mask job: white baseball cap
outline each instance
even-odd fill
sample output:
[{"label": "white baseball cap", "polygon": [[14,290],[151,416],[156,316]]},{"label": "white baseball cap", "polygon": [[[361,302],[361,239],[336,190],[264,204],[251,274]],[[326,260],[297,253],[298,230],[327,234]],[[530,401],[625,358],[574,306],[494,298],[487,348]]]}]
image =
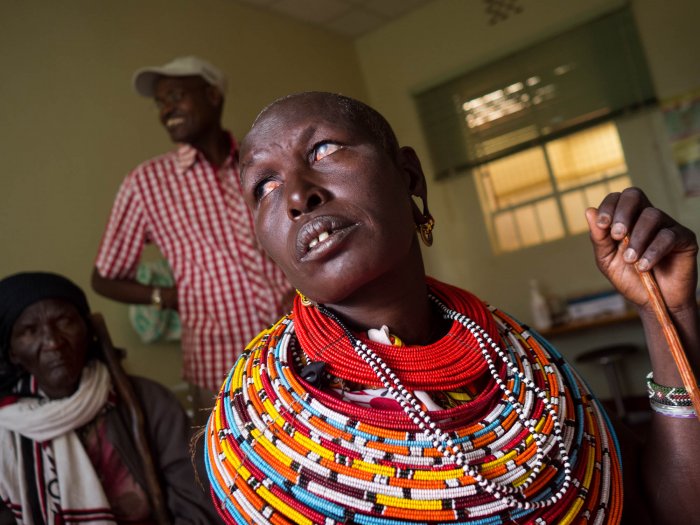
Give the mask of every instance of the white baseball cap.
[{"label": "white baseball cap", "polygon": [[226,80],[225,76],[219,69],[207,62],[195,56],[186,56],[182,57],[178,57],[167,63],[161,66],[144,67],[136,71],[133,76],[133,86],[137,93],[143,96],[151,98],[154,96],[156,81],[163,76],[200,76],[207,82],[216,87],[224,94],[226,90]]}]

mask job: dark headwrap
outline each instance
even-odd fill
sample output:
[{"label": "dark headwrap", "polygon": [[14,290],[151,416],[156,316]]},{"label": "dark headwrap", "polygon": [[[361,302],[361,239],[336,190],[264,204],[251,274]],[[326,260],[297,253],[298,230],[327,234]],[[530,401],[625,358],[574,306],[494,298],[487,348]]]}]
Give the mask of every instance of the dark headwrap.
[{"label": "dark headwrap", "polygon": [[0,363],[6,364],[12,330],[16,321],[26,308],[39,301],[47,299],[63,299],[74,305],[80,314],[87,322],[91,311],[84,293],[75,283],[60,275],[44,272],[24,272],[12,275],[0,281]]}]

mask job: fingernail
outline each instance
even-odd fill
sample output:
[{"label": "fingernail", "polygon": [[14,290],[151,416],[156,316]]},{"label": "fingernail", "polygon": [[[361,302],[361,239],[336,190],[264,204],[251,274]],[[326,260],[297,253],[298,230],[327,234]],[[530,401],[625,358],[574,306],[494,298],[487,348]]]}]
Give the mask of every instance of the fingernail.
[{"label": "fingernail", "polygon": [[629,248],[624,252],[623,257],[627,262],[634,262],[636,258],[636,252],[633,248]]},{"label": "fingernail", "polygon": [[619,223],[616,223],[612,228],[611,233],[614,235],[618,236],[622,236],[625,234],[626,230],[623,224]]},{"label": "fingernail", "polygon": [[650,264],[648,259],[642,258],[637,262],[637,266],[640,271],[647,271],[649,268]]},{"label": "fingernail", "polygon": [[605,214],[600,214],[597,219],[597,224],[604,227],[609,225],[611,221],[611,217],[609,215]]}]

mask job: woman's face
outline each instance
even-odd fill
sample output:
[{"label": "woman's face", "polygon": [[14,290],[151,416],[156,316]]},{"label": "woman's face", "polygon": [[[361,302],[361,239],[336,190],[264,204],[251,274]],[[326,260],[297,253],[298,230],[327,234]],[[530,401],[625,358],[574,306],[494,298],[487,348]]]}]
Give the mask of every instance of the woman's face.
[{"label": "woman's face", "polygon": [[244,141],[241,151],[241,179],[244,196],[253,213],[257,236],[263,247],[284,272],[292,284],[313,300],[327,304],[336,304],[352,298],[354,294],[376,292],[375,286],[381,286],[383,276],[416,255],[415,208],[411,195],[416,176],[423,177],[419,164],[412,150],[401,150],[394,159],[364,130],[348,122],[334,106],[318,95],[304,95],[277,103],[258,120]]},{"label": "woman's face", "polygon": [[74,305],[67,301],[58,299],[46,299],[37,302],[26,308],[13,325],[10,341],[9,355],[11,362],[21,367],[35,377],[41,390],[53,399],[69,396],[77,389],[86,358],[88,347],[88,330],[85,322]]}]

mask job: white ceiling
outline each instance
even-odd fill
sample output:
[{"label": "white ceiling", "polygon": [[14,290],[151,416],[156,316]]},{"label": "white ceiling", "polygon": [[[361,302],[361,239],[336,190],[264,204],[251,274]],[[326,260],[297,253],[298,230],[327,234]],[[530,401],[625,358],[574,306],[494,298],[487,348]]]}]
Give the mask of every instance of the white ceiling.
[{"label": "white ceiling", "polygon": [[391,21],[433,0],[237,0],[245,4],[291,17],[326,29],[336,33],[351,37],[356,37],[374,30]]}]

